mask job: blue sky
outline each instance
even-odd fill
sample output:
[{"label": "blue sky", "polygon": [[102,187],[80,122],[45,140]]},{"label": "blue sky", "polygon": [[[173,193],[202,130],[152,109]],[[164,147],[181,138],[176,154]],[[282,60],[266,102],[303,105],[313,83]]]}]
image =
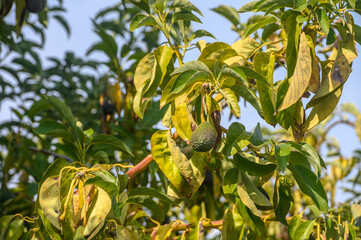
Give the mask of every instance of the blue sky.
[{"label": "blue sky", "polygon": [[[120,2],[117,0],[109,0],[105,1],[93,0],[79,0],[75,1],[65,0],[65,8],[67,11],[65,15],[71,27],[71,35],[69,39],[60,25],[55,20],[50,20],[48,29],[46,35],[47,36],[45,48],[41,53],[43,59],[50,56],[64,57],[65,51],[74,51],[77,56],[84,56],[87,50],[91,44],[99,40],[93,30],[91,20],[99,10],[103,8],[105,4],[110,5]],[[201,20],[203,21],[203,25],[197,24],[194,29],[203,28],[212,33],[218,40],[231,44],[237,39],[237,34],[230,30],[231,24],[221,16],[210,10],[210,9],[225,3],[234,7],[237,9],[249,1],[229,0],[225,2],[220,0],[198,0],[192,2],[203,12],[204,16]],[[354,102],[361,111],[361,56],[354,61],[353,70],[349,79],[345,86],[340,102]],[[344,154],[349,155],[357,148],[361,147],[359,142],[353,129],[347,126],[340,126],[331,131],[331,134],[339,138]],[[242,112],[240,120],[232,119],[232,121],[239,121],[245,125],[248,131],[255,127],[257,122],[264,123],[254,110],[249,107],[245,108],[241,102]],[[0,123],[10,117],[9,112],[9,102],[1,103],[0,114]],[[193,50],[186,55],[186,61],[195,60],[198,56],[198,50]],[[244,23],[251,14],[241,14],[241,21]],[[355,14],[355,23],[361,25],[361,17]],[[283,79],[284,75],[280,74],[276,74],[275,79]],[[102,58],[103,56],[94,54],[90,57],[98,58]],[[229,122],[223,121],[223,126],[229,126]],[[361,51],[361,46],[357,44],[358,51]],[[24,33],[33,34],[29,31]],[[207,41],[214,41],[208,38]]]}]

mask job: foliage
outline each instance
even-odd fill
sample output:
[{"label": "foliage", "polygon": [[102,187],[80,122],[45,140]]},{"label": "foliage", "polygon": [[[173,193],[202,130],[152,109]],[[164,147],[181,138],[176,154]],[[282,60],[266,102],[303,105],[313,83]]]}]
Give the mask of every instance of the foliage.
[{"label": "foliage", "polygon": [[[50,13],[64,10],[61,6],[51,7],[46,3],[36,22],[25,9],[24,1],[0,1],[0,54],[4,55],[0,61],[1,100],[8,99],[20,104],[13,111],[19,119],[2,123],[0,142],[2,150],[0,156],[1,171],[0,239],[198,239],[211,238],[212,229],[220,229],[221,239],[321,239],[355,239],[360,237],[361,206],[353,201],[360,200],[355,186],[361,184],[359,174],[352,180],[352,170],[361,167],[361,150],[356,150],[350,159],[343,156],[337,141],[328,138],[329,131],[339,124],[346,124],[354,128],[361,142],[361,112],[351,103],[337,107],[343,88],[352,70],[352,64],[357,55],[355,44],[361,42],[360,27],[354,23],[351,13],[361,14],[361,1],[253,1],[236,10],[223,4],[212,10],[229,20],[241,38],[231,45],[221,42],[206,43],[203,37],[215,37],[205,29],[193,30],[192,23],[201,23],[202,12],[189,0],[128,0],[100,11],[93,20],[95,31],[100,40],[89,47],[87,54],[103,53],[107,60],[103,62],[79,58],[69,51],[63,59],[49,58],[50,66],[43,66],[37,51],[45,42],[44,30],[48,16],[60,22],[69,34],[70,30],[63,16]],[[232,122],[228,129],[221,126],[222,110],[229,108],[231,117],[241,118],[239,102],[242,98],[271,126],[261,128],[259,123],[251,133],[238,121]],[[211,151],[195,152],[190,145],[193,134],[205,122],[215,127],[216,139]],[[335,204],[336,184],[342,180],[352,181],[354,187],[343,189],[355,197],[340,205]],[[40,43],[26,39],[20,30],[23,25],[36,31],[41,39]],[[184,63],[186,52],[197,47],[200,52],[198,59]],[[256,12],[246,23],[241,23],[239,13]],[[8,13],[15,2],[16,24],[11,24]],[[274,72],[283,68],[284,80],[275,81]],[[166,41],[160,44],[160,33]],[[327,154],[321,154],[321,148],[325,148]]]}]

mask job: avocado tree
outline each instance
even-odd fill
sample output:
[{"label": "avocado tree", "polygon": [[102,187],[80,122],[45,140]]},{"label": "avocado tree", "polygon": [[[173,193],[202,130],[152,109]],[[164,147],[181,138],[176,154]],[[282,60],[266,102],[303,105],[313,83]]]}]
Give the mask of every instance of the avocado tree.
[{"label": "avocado tree", "polygon": [[[60,10],[62,5],[52,8],[45,1],[40,9],[29,5],[30,1],[16,1],[16,22],[14,27],[7,19],[14,1],[0,1],[1,22],[0,53],[8,52],[9,59],[0,63],[1,97],[22,102],[15,112],[18,119],[1,124],[1,196],[0,239],[268,239],[359,239],[361,232],[361,207],[358,203],[360,194],[355,187],[361,184],[359,174],[353,179],[352,170],[361,168],[361,150],[355,151],[352,157],[343,156],[337,142],[328,137],[330,130],[342,123],[354,128],[361,142],[361,112],[351,103],[337,107],[343,88],[352,70],[352,63],[357,56],[356,43],[361,43],[361,29],[354,21],[351,13],[361,14],[361,1],[331,1],[263,0],[247,3],[238,10],[224,4],[212,10],[229,20],[240,39],[230,45],[220,41],[205,42],[214,37],[209,31],[194,28],[193,22],[201,23],[202,11],[188,0],[128,0],[100,11],[93,20],[95,31],[101,40],[89,47],[88,56],[100,51],[106,58],[105,62],[78,58],[69,52],[64,59],[49,58],[53,66],[43,67],[36,48],[41,45],[25,39],[21,31],[22,25],[37,29],[44,42],[43,26],[33,23],[27,12],[37,12],[39,23],[50,9]],[[253,130],[248,129],[238,120],[241,115],[240,101],[255,109],[268,126],[255,125]],[[354,197],[341,204],[336,204],[336,185],[342,178],[351,181],[354,186],[343,189]],[[189,49],[199,49],[199,58],[186,62],[185,58]],[[236,119],[226,130],[224,126],[225,108],[230,112],[229,119]],[[239,13],[256,12],[246,23],[241,23]],[[71,32],[63,17],[49,15],[62,23],[66,30]],[[275,69],[283,69],[283,80],[275,79]],[[9,75],[15,82],[6,81]],[[319,154],[322,147],[327,154]],[[15,180],[17,187],[10,187]]]}]

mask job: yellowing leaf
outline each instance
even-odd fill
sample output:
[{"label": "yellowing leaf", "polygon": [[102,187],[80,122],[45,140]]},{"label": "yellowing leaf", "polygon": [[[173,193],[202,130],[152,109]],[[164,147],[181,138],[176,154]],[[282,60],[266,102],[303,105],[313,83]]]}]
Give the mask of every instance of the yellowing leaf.
[{"label": "yellowing leaf", "polygon": [[361,114],[360,112],[357,116],[355,124],[355,130],[358,137],[361,143]]},{"label": "yellowing leaf", "polygon": [[307,87],[306,91],[309,91],[313,93],[316,93],[320,87],[320,68],[319,61],[317,57],[313,56],[312,63],[312,71],[311,76],[308,87]]},{"label": "yellowing leaf", "polygon": [[60,190],[60,185],[58,176],[54,176],[56,177],[51,177],[47,178],[41,186],[39,193],[39,202],[40,206],[43,211],[45,216],[53,226],[60,230],[61,230],[61,226],[59,221],[59,217],[61,213]]},{"label": "yellowing leaf", "polygon": [[122,101],[122,91],[121,93],[119,82],[117,82],[114,86],[114,98],[117,112],[119,115],[121,111]]},{"label": "yellowing leaf", "polygon": [[230,107],[230,109],[235,116],[239,118],[241,113],[241,110],[238,104],[238,100],[235,94],[232,89],[227,88],[225,89],[220,90],[220,92],[226,101],[228,106]]},{"label": "yellowing leaf", "polygon": [[172,115],[172,121],[176,130],[179,135],[183,140],[188,141],[190,140],[193,132],[192,133],[191,123],[188,117],[188,114],[187,103],[185,102],[176,107],[174,112]]},{"label": "yellowing leaf", "polygon": [[310,49],[307,38],[304,32],[300,35],[300,44],[299,49],[296,66],[291,80],[290,85],[284,98],[281,107],[280,105],[279,111],[283,110],[288,108],[297,102],[301,98],[305,91],[308,85],[311,78],[312,70],[312,60],[311,56]]},{"label": "yellowing leaf", "polygon": [[98,187],[96,187],[97,191],[97,193],[96,197],[92,200],[95,201],[94,207],[91,210],[91,212],[84,230],[84,236],[88,236],[89,235],[95,230],[100,230],[99,226],[100,226],[104,225],[105,219],[111,209],[111,200],[109,196],[105,191]]},{"label": "yellowing leaf", "polygon": [[185,196],[189,195],[192,191],[190,185],[182,175],[180,171],[176,165],[173,159],[168,142],[168,138],[172,136],[169,130],[159,130],[152,135],[151,142],[151,152],[154,159],[159,167],[175,188],[181,195]]},{"label": "yellowing leaf", "polygon": [[321,99],[319,103],[315,106],[313,108],[306,120],[303,127],[303,131],[306,131],[311,129],[318,124],[327,118],[333,111],[337,105],[339,100],[341,96],[343,86],[336,91],[332,93]]}]

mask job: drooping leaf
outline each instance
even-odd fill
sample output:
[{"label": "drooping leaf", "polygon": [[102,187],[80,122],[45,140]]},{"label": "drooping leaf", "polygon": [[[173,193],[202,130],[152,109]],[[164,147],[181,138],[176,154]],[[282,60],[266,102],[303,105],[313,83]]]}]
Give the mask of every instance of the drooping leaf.
[{"label": "drooping leaf", "polygon": [[96,177],[90,178],[84,183],[84,186],[89,185],[94,185],[103,189],[109,196],[111,199],[113,196],[117,196],[118,192],[118,187],[113,182],[104,180],[103,178],[99,176],[94,176]]},{"label": "drooping leaf", "polygon": [[329,18],[328,18],[326,10],[323,8],[321,8],[317,10],[317,19],[322,29],[322,30],[326,35],[327,36],[330,30],[330,25]]},{"label": "drooping leaf", "polygon": [[182,73],[188,71],[196,71],[203,72],[209,74],[209,76],[212,76],[212,74],[208,67],[203,63],[199,61],[191,61],[182,65],[176,69],[175,70],[171,75],[181,74]]},{"label": "drooping leaf", "polygon": [[274,17],[269,16],[255,23],[248,25],[244,31],[243,36],[243,38],[245,38],[259,29],[265,26],[270,23],[276,22],[278,20]]},{"label": "drooping leaf", "polygon": [[162,210],[155,201],[148,197],[142,196],[131,196],[133,197],[128,197],[128,198],[125,203],[131,204],[135,204],[143,206],[147,208],[155,215],[161,218],[162,219],[164,219],[164,214]]},{"label": "drooping leaf", "polygon": [[233,157],[234,162],[238,169],[250,175],[255,176],[262,176],[267,175],[271,173],[276,169],[277,165],[272,162],[265,160],[259,158],[248,153],[244,152],[238,152],[238,154],[235,154]]},{"label": "drooping leaf", "polygon": [[303,32],[300,37],[300,41],[297,59],[297,61],[294,72],[292,76],[290,84],[281,106],[279,107],[279,111],[286,109],[294,104],[301,98],[309,84],[312,72],[312,61],[310,49],[306,36]]},{"label": "drooping leaf", "polygon": [[241,110],[238,104],[238,100],[234,92],[229,88],[226,88],[218,91],[221,93],[230,109],[235,116],[239,118],[241,113]]},{"label": "drooping leaf", "polygon": [[166,130],[159,130],[152,135],[151,142],[151,152],[154,159],[157,163],[159,167],[162,171],[179,193],[185,196],[189,196],[191,193],[191,187],[189,183],[183,176],[176,164],[172,154],[168,139],[171,138],[170,131]]},{"label": "drooping leaf", "polygon": [[281,143],[275,146],[275,154],[278,164],[278,165],[282,171],[285,171],[290,158],[291,148],[291,144],[287,143]]},{"label": "drooping leaf", "polygon": [[316,220],[309,220],[300,224],[297,228],[294,233],[293,239],[298,240],[308,239],[310,234],[312,233],[315,221]]},{"label": "drooping leaf", "polygon": [[235,93],[235,94],[242,98],[248,102],[255,108],[259,115],[263,118],[263,112],[262,114],[261,104],[259,99],[255,93],[244,85],[237,84],[231,87],[231,88]]},{"label": "drooping leaf", "polygon": [[138,188],[131,189],[131,190],[128,195],[128,197],[137,196],[142,196],[158,198],[160,200],[168,203],[173,205],[177,205],[176,203],[169,199],[169,197],[161,191],[157,189],[153,188],[143,187],[136,187]]},{"label": "drooping leaf", "polygon": [[316,175],[310,170],[304,167],[297,165],[288,165],[288,167],[291,171],[292,172],[295,179],[302,192],[307,195],[312,199],[319,210],[323,212],[327,212],[328,208],[328,203],[327,196],[321,182],[319,181],[318,180]]},{"label": "drooping leaf", "polygon": [[76,129],[76,125],[74,117],[71,111],[67,105],[62,102],[62,101],[55,97],[51,96],[47,96],[47,101],[61,114],[68,123],[75,133],[77,131]]},{"label": "drooping leaf", "polygon": [[227,19],[235,26],[238,26],[236,25],[240,24],[240,20],[239,16],[237,12],[233,7],[226,5],[221,5],[215,8],[211,9],[212,11],[216,12],[221,15]]},{"label": "drooping leaf", "polygon": [[232,212],[229,208],[227,208],[223,216],[222,233],[222,238],[225,239],[234,240],[238,240],[239,238],[239,232],[235,230],[235,225]]},{"label": "drooping leaf", "polygon": [[132,152],[129,149],[125,143],[118,138],[112,135],[103,134],[99,134],[95,136],[94,136],[89,144],[89,145],[100,144],[105,144],[111,146],[114,150],[118,150],[126,153],[130,155],[131,156],[133,156]]},{"label": "drooping leaf", "polygon": [[250,143],[249,140],[251,136],[251,134],[247,132],[246,133],[245,127],[241,124],[237,122],[233,122],[235,123],[232,123],[228,130],[226,138],[226,142],[223,151],[224,154],[230,156],[228,155],[233,155],[240,151]]},{"label": "drooping leaf", "polygon": [[359,204],[355,203],[351,206],[352,217],[354,221],[354,225],[357,227],[361,225],[361,206]]}]

